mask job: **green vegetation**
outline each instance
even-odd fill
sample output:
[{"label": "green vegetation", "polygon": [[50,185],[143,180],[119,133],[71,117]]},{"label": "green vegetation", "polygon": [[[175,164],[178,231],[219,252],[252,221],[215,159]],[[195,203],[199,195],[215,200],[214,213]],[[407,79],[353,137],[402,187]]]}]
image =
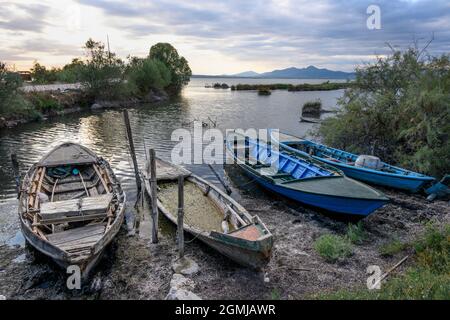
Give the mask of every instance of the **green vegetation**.
[{"label": "green vegetation", "polygon": [[322,109],[322,104],[320,99],[313,101],[309,101],[303,104],[302,111],[302,116],[308,116],[318,118],[320,117]]},{"label": "green vegetation", "polygon": [[389,242],[381,246],[379,250],[380,255],[385,256],[392,256],[404,250],[408,247],[408,244],[395,239],[395,240]]},{"label": "green vegetation", "polygon": [[324,234],[317,239],[314,243],[314,248],[326,261],[330,262],[334,262],[339,259],[348,257],[352,254],[352,250],[350,241],[345,237],[337,235],[328,234]]},{"label": "green vegetation", "polygon": [[396,52],[385,58],[379,58],[377,62],[356,70],[356,80],[337,103],[342,107],[336,117],[326,119],[317,132],[324,138],[324,142],[330,146],[361,154],[375,154],[387,162],[431,175],[439,176],[450,171],[450,162],[448,158],[450,150],[450,55],[443,55],[439,57],[422,58],[421,53],[418,49],[410,49],[404,52]]},{"label": "green vegetation", "polygon": [[446,300],[450,299],[450,225],[448,224],[441,227],[434,225],[429,225],[424,233],[414,244],[416,252],[414,266],[410,267],[404,274],[389,278],[387,282],[383,282],[380,290],[369,290],[365,288],[366,287],[353,290],[343,290],[333,293],[320,294],[315,298],[328,299],[399,299],[403,300],[408,299],[439,299]]},{"label": "green vegetation", "polygon": [[353,85],[351,82],[339,83],[331,83],[329,81],[319,84],[300,84],[296,85],[290,84],[239,84],[231,86],[231,90],[258,90],[262,89],[275,90],[302,91],[322,91],[335,90],[348,88]]},{"label": "green vegetation", "polygon": [[33,109],[31,104],[23,97],[19,90],[22,84],[22,81],[19,75],[8,70],[6,64],[0,62],[0,117],[13,118],[39,119],[40,114]]},{"label": "green vegetation", "polygon": [[266,96],[271,95],[271,90],[267,88],[260,88],[258,91],[258,95],[261,95]]},{"label": "green vegetation", "polygon": [[367,239],[367,235],[365,231],[361,222],[361,221],[356,224],[349,224],[348,227],[346,236],[349,241],[354,244],[362,244]]},{"label": "green vegetation", "polygon": [[162,89],[168,86],[171,82],[171,75],[169,70],[164,63],[158,60],[154,59],[148,57],[144,59],[134,57],[130,59],[130,63],[126,72],[126,78],[131,91],[139,95],[143,96],[149,93],[153,88]]},{"label": "green vegetation", "polygon": [[85,59],[76,58],[62,68],[56,68],[48,69],[36,61],[31,71],[31,76],[34,84],[48,84],[57,82],[66,83],[81,83],[83,90],[79,92],[50,93],[26,93],[20,90],[22,81],[19,75],[8,70],[5,64],[0,63],[0,126],[4,126],[10,120],[26,120],[41,119],[44,114],[55,114],[66,107],[91,105],[97,101],[131,100],[146,101],[155,91],[165,95],[164,91],[174,94],[179,93],[183,86],[189,82],[191,71],[185,58],[179,56],[177,50],[168,43],[159,43],[151,47],[149,56],[144,58],[130,57],[128,64],[118,58],[115,53],[106,50],[103,43],[89,39],[85,44],[84,48],[86,53]]},{"label": "green vegetation", "polygon": [[122,60],[116,57],[114,53],[105,50],[105,44],[89,39],[85,44],[84,48],[86,52],[87,59],[83,68],[81,68],[80,80],[87,93],[95,99],[117,99],[124,93],[125,87],[123,80],[123,76],[124,64]]},{"label": "green vegetation", "polygon": [[155,59],[161,61],[169,69],[171,76],[171,83],[166,89],[173,93],[179,93],[183,87],[189,83],[192,72],[187,61],[184,57],[180,57],[177,51],[171,44],[167,43],[159,43],[151,47],[149,55],[149,59]]},{"label": "green vegetation", "polygon": [[227,89],[229,88],[228,84],[224,83],[220,84],[221,83],[214,83],[212,87],[215,89]]}]

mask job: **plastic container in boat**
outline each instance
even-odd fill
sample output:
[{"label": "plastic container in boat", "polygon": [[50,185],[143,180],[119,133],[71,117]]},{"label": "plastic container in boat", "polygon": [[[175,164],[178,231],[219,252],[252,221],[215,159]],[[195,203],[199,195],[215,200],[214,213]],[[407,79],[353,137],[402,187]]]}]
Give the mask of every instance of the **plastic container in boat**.
[{"label": "plastic container in boat", "polygon": [[381,161],[378,157],[369,155],[361,155],[356,159],[355,164],[356,167],[360,167],[378,170],[379,169],[381,169],[382,165]]}]

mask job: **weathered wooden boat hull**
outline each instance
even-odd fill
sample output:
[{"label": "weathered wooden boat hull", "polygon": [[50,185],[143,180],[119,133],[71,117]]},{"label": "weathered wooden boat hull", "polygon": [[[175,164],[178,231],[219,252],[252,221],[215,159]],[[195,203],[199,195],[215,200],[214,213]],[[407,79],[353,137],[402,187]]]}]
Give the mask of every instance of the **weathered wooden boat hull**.
[{"label": "weathered wooden boat hull", "polygon": [[[67,268],[68,266],[75,265],[80,268],[80,275],[82,280],[86,280],[89,276],[91,270],[96,266],[108,244],[112,241],[119,231],[123,223],[125,210],[126,196],[121,187],[117,179],[108,163],[102,159],[98,157],[99,163],[103,165],[102,171],[111,179],[111,190],[117,195],[118,203],[114,212],[114,217],[103,230],[104,230],[91,245],[82,248],[89,248],[90,254],[75,255],[69,253],[47,239],[47,237],[57,234],[51,234],[43,237],[42,234],[33,231],[33,224],[30,220],[26,218],[29,198],[29,184],[32,178],[39,168],[38,164],[33,165],[26,174],[22,186],[22,190],[19,196],[19,203],[18,214],[22,233],[29,244],[34,248],[50,258],[58,265],[63,268]],[[86,225],[90,228],[99,226],[101,229],[104,223],[93,221]],[[80,239],[80,243],[86,243],[87,239]],[[70,231],[78,231],[77,226]],[[73,237],[71,241],[76,241]]]},{"label": "weathered wooden boat hull", "polygon": [[[326,152],[330,154],[338,154],[355,159],[357,156],[353,154],[340,150],[332,148],[307,140],[292,136],[296,141],[300,140],[306,144],[317,148],[318,154],[311,156],[316,159],[333,166],[343,171],[345,175],[352,178],[377,185],[408,191],[414,193],[419,191],[426,185],[434,181],[434,178],[383,163],[383,165],[388,167],[396,171],[396,173],[377,170],[362,167],[358,167],[341,162],[329,159],[322,155],[321,152]],[[286,150],[304,155],[308,155],[308,153],[288,145],[293,142],[286,139],[278,139],[272,134],[272,140],[279,143],[281,147]],[[290,136],[292,135],[282,134],[285,136]]]},{"label": "weathered wooden boat hull", "polygon": [[[184,174],[187,181],[192,183],[204,191],[203,186],[209,189],[208,196],[214,195],[212,200],[217,202],[224,201],[238,211],[243,212],[248,220],[248,226],[254,225],[261,229],[265,234],[256,240],[249,240],[233,236],[232,232],[228,234],[220,233],[215,231],[203,232],[191,226],[185,225],[183,230],[235,262],[244,266],[259,270],[263,268],[270,260],[273,243],[273,237],[261,220],[256,216],[251,217],[245,209],[234,200],[212,184],[201,178],[190,173]],[[177,219],[158,199],[157,203],[159,211],[169,220],[177,226]],[[172,180],[177,176],[172,176],[162,173],[161,180],[159,177],[157,181],[168,181]],[[148,195],[151,199],[151,193],[149,180],[147,176],[145,179],[145,187]],[[187,170],[183,169],[179,171],[187,173]]]}]

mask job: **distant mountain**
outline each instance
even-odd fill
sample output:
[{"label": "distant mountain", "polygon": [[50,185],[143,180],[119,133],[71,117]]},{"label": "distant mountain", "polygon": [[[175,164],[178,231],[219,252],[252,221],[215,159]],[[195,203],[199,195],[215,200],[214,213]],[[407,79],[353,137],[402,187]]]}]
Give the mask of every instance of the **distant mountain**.
[{"label": "distant mountain", "polygon": [[265,78],[286,78],[309,79],[349,79],[354,78],[354,73],[345,72],[341,71],[336,71],[330,70],[323,68],[317,68],[313,66],[309,66],[306,68],[297,68],[293,67],[285,69],[271,71],[260,74],[260,77]]},{"label": "distant mountain", "polygon": [[235,77],[244,78],[274,78],[297,79],[353,79],[355,76],[355,74],[351,72],[335,71],[324,68],[318,68],[314,66],[309,66],[305,68],[300,68],[292,67],[284,69],[270,71],[272,72],[259,73],[252,71],[248,71],[240,73],[229,75],[218,75],[214,76],[200,75],[193,75],[193,77],[218,78],[222,77],[225,78]]},{"label": "distant mountain", "polygon": [[231,76],[236,77],[259,77],[260,75],[259,73],[252,71],[245,71],[247,72],[243,72],[231,75]]}]

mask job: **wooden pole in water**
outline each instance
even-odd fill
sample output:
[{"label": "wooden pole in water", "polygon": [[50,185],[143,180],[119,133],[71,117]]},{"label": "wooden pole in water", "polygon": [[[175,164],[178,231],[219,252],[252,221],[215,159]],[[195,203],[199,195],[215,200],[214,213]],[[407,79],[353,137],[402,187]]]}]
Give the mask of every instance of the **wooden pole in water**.
[{"label": "wooden pole in water", "polygon": [[237,162],[238,156],[238,140],[237,136],[234,136],[233,147],[234,155],[236,163]]},{"label": "wooden pole in water", "polygon": [[158,243],[158,218],[157,193],[157,184],[156,161],[156,155],[154,149],[149,149],[150,167],[150,182],[151,194],[152,216],[152,243]]},{"label": "wooden pole in water", "polygon": [[16,186],[17,196],[19,199],[20,193],[20,175],[19,164],[17,159],[17,155],[14,153],[15,154],[11,154],[11,160],[14,174]]},{"label": "wooden pole in water", "polygon": [[123,110],[125,126],[126,126],[126,131],[129,144],[130,148],[131,155],[133,163],[135,174],[136,183],[138,195],[141,193],[141,184],[138,165],[137,163],[135,151],[132,134],[130,122],[128,112],[128,110],[124,109],[126,110]]},{"label": "wooden pole in water", "polygon": [[247,136],[245,136],[244,150],[244,154],[245,164],[249,165],[249,137]]},{"label": "wooden pole in water", "polygon": [[184,230],[183,226],[184,214],[184,177],[185,176],[181,175],[178,178],[178,207],[177,222],[178,232],[177,230],[178,236],[178,240],[179,256],[181,259],[184,255]]}]

